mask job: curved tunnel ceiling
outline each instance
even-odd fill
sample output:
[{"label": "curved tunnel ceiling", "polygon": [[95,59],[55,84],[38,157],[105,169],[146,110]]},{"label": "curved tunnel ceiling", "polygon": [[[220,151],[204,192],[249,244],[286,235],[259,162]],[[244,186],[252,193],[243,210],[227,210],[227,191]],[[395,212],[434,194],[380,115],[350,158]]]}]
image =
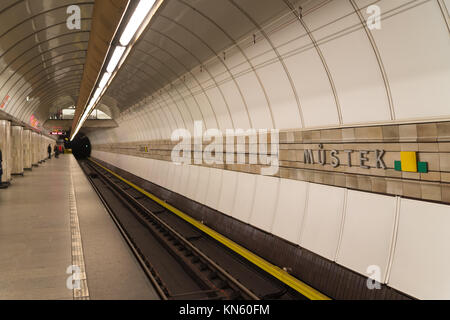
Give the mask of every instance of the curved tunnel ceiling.
[{"label": "curved tunnel ceiling", "polygon": [[[0,99],[9,96],[9,100],[3,111],[28,124],[32,114],[42,123],[48,118],[49,111],[55,107],[65,107],[75,104],[79,94],[90,34],[92,10],[94,5],[94,1],[72,0],[50,0],[42,1],[20,0],[2,0],[0,7],[0,22],[1,26],[0,43]],[[81,16],[81,28],[72,30],[67,27],[67,20],[69,16],[66,9],[71,5],[79,5]]]},{"label": "curved tunnel ceiling", "polygon": [[[356,125],[449,119],[450,83],[449,0],[342,0],[295,1],[291,0],[166,0],[147,30],[139,40],[106,93],[104,99],[115,100],[122,113],[118,120],[122,127],[106,133],[97,133],[100,140],[133,140],[169,138],[175,128],[192,128],[194,120],[203,120],[207,128],[275,128],[282,129],[336,127]],[[381,30],[369,30],[366,22],[369,17],[366,9],[373,4],[380,6],[382,17]]]},{"label": "curved tunnel ceiling", "polygon": [[[449,0],[215,0],[165,0],[146,31],[135,46],[104,97],[102,103],[121,112],[117,120],[133,130],[123,139],[131,140],[168,138],[173,129],[181,127],[192,128],[194,120],[203,120],[207,128],[277,128],[282,129],[332,127],[373,123],[383,123],[448,119],[450,52]],[[43,122],[51,109],[76,104],[83,89],[80,85],[84,76],[95,1],[69,0],[3,0],[0,5],[0,101],[8,101],[1,110],[26,123],[32,114]],[[370,31],[366,23],[369,16],[366,10],[372,4],[379,5],[382,15],[382,29]],[[69,30],[66,25],[68,5],[80,6],[82,21],[80,30]],[[114,0],[113,4],[118,8],[125,1]],[[115,129],[112,139],[124,129]]]}]

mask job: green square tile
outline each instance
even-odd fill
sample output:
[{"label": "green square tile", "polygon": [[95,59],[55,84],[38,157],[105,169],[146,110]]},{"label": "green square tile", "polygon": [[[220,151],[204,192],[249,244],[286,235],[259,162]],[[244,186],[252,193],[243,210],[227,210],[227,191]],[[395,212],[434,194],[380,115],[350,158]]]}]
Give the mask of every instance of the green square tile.
[{"label": "green square tile", "polygon": [[395,161],[395,170],[398,171],[402,171],[402,168],[401,161]]},{"label": "green square tile", "polygon": [[418,172],[421,173],[428,173],[428,163],[426,162],[418,162]]}]

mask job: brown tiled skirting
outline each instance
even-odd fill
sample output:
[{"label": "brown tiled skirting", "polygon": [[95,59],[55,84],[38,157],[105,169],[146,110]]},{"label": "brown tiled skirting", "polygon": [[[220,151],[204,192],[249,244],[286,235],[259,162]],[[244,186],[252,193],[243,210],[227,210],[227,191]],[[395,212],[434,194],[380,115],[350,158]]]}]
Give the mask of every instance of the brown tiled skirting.
[{"label": "brown tiled skirting", "polygon": [[[280,168],[275,176],[283,178],[298,180],[384,194],[403,196],[416,199],[450,203],[450,122],[379,126],[301,131],[292,130],[279,132],[279,154]],[[166,140],[155,140],[125,143],[94,145],[94,150],[130,155],[167,161],[171,161],[171,153],[176,143]],[[416,151],[418,160],[428,163],[429,173],[398,172],[394,170],[394,162],[400,159],[400,151]],[[252,147],[246,139],[246,143],[242,146],[245,150],[246,164],[228,164],[200,165],[254,174],[260,174],[261,164],[249,164],[249,156],[252,152]],[[304,163],[304,149],[313,149],[314,159],[318,159],[319,144],[326,152],[326,165]],[[384,158],[387,169],[377,168],[375,158],[375,150],[385,150]],[[371,169],[364,169],[359,166],[359,154],[361,150],[371,151],[368,155],[369,161],[365,163]],[[332,168],[330,154],[331,150],[339,150],[340,167]],[[344,150],[353,150],[350,167]],[[237,156],[238,145],[235,139],[234,157]],[[229,148],[225,143],[223,161]]]}]

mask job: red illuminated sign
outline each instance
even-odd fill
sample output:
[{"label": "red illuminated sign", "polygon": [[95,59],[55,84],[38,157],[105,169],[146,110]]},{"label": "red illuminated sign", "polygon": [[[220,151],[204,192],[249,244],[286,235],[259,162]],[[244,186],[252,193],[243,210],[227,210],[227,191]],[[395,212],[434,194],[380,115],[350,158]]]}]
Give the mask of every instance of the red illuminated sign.
[{"label": "red illuminated sign", "polygon": [[52,131],[48,133],[51,135],[64,135],[66,134],[65,130],[61,129],[63,128],[57,127],[53,127]]},{"label": "red illuminated sign", "polygon": [[31,127],[32,126],[36,128],[39,124],[39,121],[36,119],[34,115],[31,115],[30,120]]},{"label": "red illuminated sign", "polygon": [[2,109],[6,107],[10,99],[10,96],[8,95],[6,95],[2,101],[0,105],[0,109]]}]

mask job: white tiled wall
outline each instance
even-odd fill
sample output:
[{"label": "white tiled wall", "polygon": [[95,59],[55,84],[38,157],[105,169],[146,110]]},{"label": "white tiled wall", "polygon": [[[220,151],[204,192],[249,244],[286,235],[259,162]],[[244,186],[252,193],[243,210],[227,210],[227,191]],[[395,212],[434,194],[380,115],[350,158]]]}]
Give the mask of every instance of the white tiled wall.
[{"label": "white tiled wall", "polygon": [[294,180],[280,179],[280,184],[276,209],[273,220],[272,233],[283,238],[293,243],[298,243],[301,235],[301,227],[304,219],[306,202],[307,200],[308,183]]},{"label": "white tiled wall", "polygon": [[310,184],[308,198],[306,214],[304,218],[303,228],[300,243],[300,245],[330,260],[334,260],[336,255],[338,246],[343,212],[344,208],[345,190],[346,189],[315,184]]},{"label": "white tiled wall", "polygon": [[397,289],[408,293],[420,299],[450,299],[450,234],[449,230],[450,222],[450,211],[449,206],[405,199],[401,200],[397,240],[393,257],[391,273],[389,279],[389,285]]},{"label": "white tiled wall", "polygon": [[395,218],[396,212],[396,198],[363,192],[349,190],[347,196],[345,218],[342,232],[342,236],[337,263],[341,264],[363,275],[367,275],[367,271],[370,266],[374,266],[379,267],[380,273],[380,281],[384,282],[389,261],[392,241],[394,233]]}]

